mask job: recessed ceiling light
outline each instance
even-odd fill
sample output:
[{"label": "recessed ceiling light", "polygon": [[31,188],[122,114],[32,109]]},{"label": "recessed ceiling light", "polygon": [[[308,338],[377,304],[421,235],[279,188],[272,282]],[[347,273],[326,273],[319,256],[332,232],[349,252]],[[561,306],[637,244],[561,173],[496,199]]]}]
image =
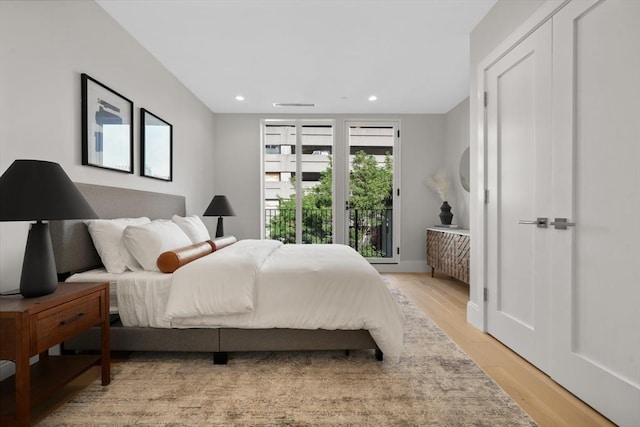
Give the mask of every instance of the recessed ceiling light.
[{"label": "recessed ceiling light", "polygon": [[243,101],[245,100],[244,96],[240,95],[238,95],[234,98],[238,101]]},{"label": "recessed ceiling light", "polygon": [[371,101],[375,101],[379,98],[376,97],[378,96],[373,95],[369,96],[368,100]]}]

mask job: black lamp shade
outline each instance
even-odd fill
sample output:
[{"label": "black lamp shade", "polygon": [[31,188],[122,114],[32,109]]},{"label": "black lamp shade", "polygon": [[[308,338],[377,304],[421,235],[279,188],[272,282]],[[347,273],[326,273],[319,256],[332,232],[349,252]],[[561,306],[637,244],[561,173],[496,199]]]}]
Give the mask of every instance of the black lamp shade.
[{"label": "black lamp shade", "polygon": [[26,298],[43,296],[54,292],[57,287],[57,276],[48,223],[42,223],[43,220],[81,219],[97,218],[96,214],[58,163],[34,160],[16,160],[0,178],[0,221],[23,221],[36,220],[29,231],[20,281],[20,293]]},{"label": "black lamp shade", "polygon": [[220,237],[224,235],[223,222],[223,216],[235,216],[235,213],[232,208],[226,196],[222,195],[215,195],[214,197],[205,211],[204,216],[218,216],[218,219],[216,233],[216,237]]},{"label": "black lamp shade", "polygon": [[47,161],[31,160],[15,160],[0,178],[0,221],[54,220],[69,219],[82,219],[97,218],[96,214],[70,179],[59,164]]},{"label": "black lamp shade", "polygon": [[222,195],[215,195],[203,215],[206,216],[235,216],[235,213],[232,208],[226,196]]}]

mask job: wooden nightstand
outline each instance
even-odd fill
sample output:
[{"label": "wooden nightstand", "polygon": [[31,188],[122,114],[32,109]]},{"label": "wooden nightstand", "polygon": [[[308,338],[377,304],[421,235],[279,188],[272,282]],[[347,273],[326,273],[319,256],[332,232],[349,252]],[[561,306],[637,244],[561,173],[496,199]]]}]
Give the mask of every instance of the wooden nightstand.
[{"label": "wooden nightstand", "polygon": [[[19,295],[0,297],[0,360],[15,360],[16,374],[0,383],[0,425],[29,426],[30,408],[50,397],[60,387],[95,365],[101,365],[102,373],[102,385],[108,385],[110,381],[109,320],[109,282],[104,283],[60,283],[55,293],[42,297],[26,299]],[[48,356],[48,349],[81,332],[99,324],[101,327],[101,355],[78,355]],[[39,354],[39,362],[30,367],[29,358]]]}]

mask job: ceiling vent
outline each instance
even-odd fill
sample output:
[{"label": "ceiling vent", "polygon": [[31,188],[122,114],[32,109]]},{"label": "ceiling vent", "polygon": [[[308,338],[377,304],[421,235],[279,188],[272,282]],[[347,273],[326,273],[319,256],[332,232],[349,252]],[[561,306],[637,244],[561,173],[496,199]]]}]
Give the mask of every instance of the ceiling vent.
[{"label": "ceiling vent", "polygon": [[315,107],[315,104],[311,103],[273,103],[274,108],[275,107]]}]

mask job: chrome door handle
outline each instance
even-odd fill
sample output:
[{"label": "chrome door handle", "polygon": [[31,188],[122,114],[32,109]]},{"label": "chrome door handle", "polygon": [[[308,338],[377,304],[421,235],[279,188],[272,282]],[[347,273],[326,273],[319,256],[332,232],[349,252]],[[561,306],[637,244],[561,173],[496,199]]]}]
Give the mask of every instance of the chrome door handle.
[{"label": "chrome door handle", "polygon": [[568,222],[566,218],[555,218],[554,222],[550,222],[550,225],[554,226],[556,230],[566,230],[567,228],[571,226],[575,226],[576,224],[572,222]]},{"label": "chrome door handle", "polygon": [[521,220],[520,219],[519,224],[527,225],[532,224],[530,225],[535,225],[539,228],[547,228],[547,224],[548,220],[546,217],[538,217],[537,220]]}]

